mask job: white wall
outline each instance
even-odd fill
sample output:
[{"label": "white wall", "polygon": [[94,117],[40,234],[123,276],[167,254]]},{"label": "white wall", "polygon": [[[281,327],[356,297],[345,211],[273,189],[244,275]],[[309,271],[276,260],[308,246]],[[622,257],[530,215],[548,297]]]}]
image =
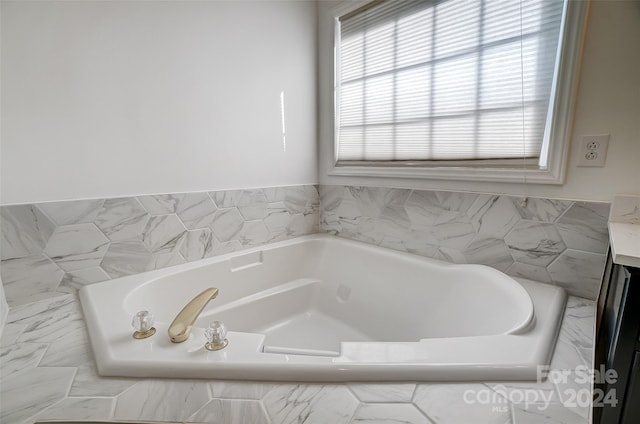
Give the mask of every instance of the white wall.
[{"label": "white wall", "polygon": [[[2,124],[1,201],[5,204],[96,197],[317,183],[315,66],[316,32],[315,4],[311,1],[212,1],[206,2],[158,1],[99,2],[89,1],[46,1],[42,2],[2,1]],[[286,147],[283,142],[280,93],[284,92]]]},{"label": "white wall", "polygon": [[[327,172],[332,166],[330,147],[332,140],[332,129],[328,123],[332,112],[332,70],[329,65],[333,54],[332,38],[333,32],[332,21],[326,18],[330,9],[335,6],[335,2],[319,1],[319,44],[320,48],[319,101],[320,183],[325,184],[353,184],[498,193],[574,199],[611,201],[615,193],[640,193],[640,73],[640,52],[637,47],[640,36],[640,2],[610,1],[592,1],[586,35],[570,152],[566,182],[562,186],[509,184],[428,180],[334,177],[328,176]],[[576,168],[578,155],[577,146],[582,135],[610,133],[611,137],[605,168]]]}]

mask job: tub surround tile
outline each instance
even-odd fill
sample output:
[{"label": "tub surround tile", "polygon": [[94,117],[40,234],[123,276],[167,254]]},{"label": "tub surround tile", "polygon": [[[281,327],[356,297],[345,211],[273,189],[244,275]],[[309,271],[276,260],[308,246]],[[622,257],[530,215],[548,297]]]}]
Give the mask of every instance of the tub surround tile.
[{"label": "tub surround tile", "polygon": [[110,398],[87,398],[83,397],[79,398],[68,397],[58,402],[37,416],[36,420],[61,420],[68,421],[85,420],[89,421],[98,420],[111,420],[113,407],[116,399]]},{"label": "tub surround tile", "polygon": [[307,213],[312,206],[319,204],[319,198],[318,189],[314,186],[307,185],[305,186],[293,186],[284,188],[285,195],[283,201],[287,210],[290,214]]},{"label": "tub surround tile", "polygon": [[[573,394],[589,393],[591,388],[588,381],[583,382],[575,372],[577,366],[582,365],[588,368],[592,368],[592,359],[594,343],[593,338],[595,323],[595,302],[580,298],[570,297],[567,302],[562,324],[558,337],[555,350],[551,362],[551,369],[568,371],[567,378],[553,381],[556,387],[560,403],[571,402]],[[588,407],[578,405],[570,408],[571,412],[581,416],[584,420],[588,419],[589,413]],[[586,350],[590,351],[588,355],[584,354]]]},{"label": "tub surround tile", "polygon": [[213,245],[212,256],[221,255],[244,249],[238,240],[233,240],[228,242],[222,242],[222,243],[215,241]]},{"label": "tub surround tile", "polygon": [[[237,207],[244,220],[250,221],[253,220],[261,220],[267,216],[267,199],[261,188],[251,190],[243,190],[240,195],[237,201]],[[306,199],[304,199],[304,200],[306,204]]]},{"label": "tub surround tile", "polygon": [[242,194],[242,190],[228,190],[222,191],[209,192],[210,196],[218,208],[230,208],[236,206],[240,197]]},{"label": "tub surround tile", "polygon": [[472,240],[476,234],[475,230],[470,220],[466,215],[456,212],[449,212],[447,211],[440,214],[431,227],[431,231],[433,235],[438,241],[440,246],[458,249],[464,249]]},{"label": "tub surround tile", "polygon": [[21,344],[14,344],[0,349],[0,377],[3,380],[37,367],[48,348],[48,344],[38,343],[23,343]]},{"label": "tub surround tile", "polygon": [[97,215],[104,202],[103,198],[93,200],[82,200],[40,203],[35,205],[50,218],[57,226],[79,224],[88,223],[92,223]]},{"label": "tub surround tile", "polygon": [[546,267],[564,251],[566,247],[556,227],[552,224],[526,220],[520,220],[505,238],[514,259],[518,262],[538,266]]},{"label": "tub surround tile", "polygon": [[267,215],[264,222],[268,230],[273,234],[277,234],[277,235],[286,233],[287,228],[291,220],[291,215],[286,208],[284,202],[280,201],[272,202],[267,205]]},{"label": "tub surround tile", "polygon": [[535,404],[514,406],[513,410],[514,424],[584,424],[586,420],[572,409],[574,408],[566,408],[563,404],[555,403],[550,404]]},{"label": "tub surround tile", "polygon": [[50,345],[41,361],[40,366],[69,367],[77,367],[90,361],[94,358],[91,353],[90,342],[86,331],[84,327],[76,327],[55,340],[51,341]]},{"label": "tub surround tile", "polygon": [[391,235],[405,236],[405,233],[411,229],[411,221],[406,211],[402,205],[391,205],[384,208],[376,222],[379,227],[382,227],[376,230],[384,234]]},{"label": "tub surround tile", "polygon": [[428,417],[436,424],[508,424],[512,422],[509,405],[506,399],[498,398],[495,404],[465,401],[465,399],[476,400],[475,396],[492,390],[483,384],[428,384],[418,385],[414,398],[414,404]]},{"label": "tub surround tile", "polygon": [[[284,203],[287,210],[290,214],[304,213],[310,205],[314,200],[309,198],[309,193],[306,188],[301,186],[302,187],[294,187],[286,188],[285,191]],[[314,196],[318,196],[315,193]]]},{"label": "tub surround tile", "polygon": [[61,293],[57,297],[44,299],[13,307],[10,310],[7,319],[7,324],[24,325],[26,327],[33,322],[53,314],[61,313],[58,311],[68,309],[75,301],[74,295]]},{"label": "tub surround tile", "polygon": [[349,423],[359,403],[352,393],[345,387],[341,385],[302,385],[284,384],[278,386],[269,392],[263,399],[264,406],[272,422],[283,424],[320,424],[324,423],[343,424]]},{"label": "tub surround tile", "polygon": [[174,214],[178,211],[178,206],[184,198],[185,194],[164,194],[162,195],[155,195],[137,196],[138,200],[150,215],[163,215]]},{"label": "tub surround tile", "polygon": [[17,205],[13,206],[3,206],[0,210],[0,230],[1,243],[0,248],[2,260],[20,258],[36,255],[41,253],[55,228],[55,224],[47,217],[34,205]]},{"label": "tub surround tile", "polygon": [[273,388],[278,385],[277,383],[261,382],[231,381],[224,381],[220,380],[209,383],[209,388],[212,398],[216,399],[239,399],[260,400]]},{"label": "tub surround tile", "polygon": [[189,194],[184,194],[177,208],[177,214],[180,219],[186,228],[190,230],[199,229],[204,229],[210,227],[214,214],[217,209],[212,200],[207,193],[187,193]]},{"label": "tub surround tile", "polygon": [[110,377],[101,377],[97,372],[95,362],[92,360],[77,367],[77,373],[69,391],[69,396],[87,397],[88,396],[103,397],[116,396],[124,392],[135,384],[140,382],[140,379],[134,378]]},{"label": "tub surround tile", "polygon": [[414,393],[416,388],[416,384],[394,384],[390,383],[374,384],[366,383],[368,384],[349,384],[348,386],[358,399],[363,402],[376,403],[396,403],[411,402]]},{"label": "tub surround tile", "polygon": [[86,224],[68,225],[57,227],[53,234],[49,239],[44,251],[57,265],[65,271],[71,271],[99,266],[102,259],[108,248],[110,242],[93,223]]},{"label": "tub surround tile", "polygon": [[7,323],[4,327],[0,341],[0,348],[6,347],[14,344],[23,332],[26,327],[26,324],[11,323]]},{"label": "tub surround tile", "polygon": [[246,221],[238,235],[238,239],[241,245],[248,247],[256,246],[267,243],[270,238],[270,234],[263,221],[261,219],[256,221]]},{"label": "tub surround tile", "polygon": [[559,217],[572,205],[571,201],[536,198],[531,198],[527,197],[523,204],[523,199],[519,198],[512,198],[512,201],[521,218],[523,219],[535,221],[552,223]]},{"label": "tub surround tile", "polygon": [[317,214],[296,214],[292,215],[288,226],[285,233],[289,237],[298,237],[303,235],[317,233],[318,231]]},{"label": "tub surround tile", "polygon": [[294,187],[289,187],[283,186],[281,187],[275,187],[263,188],[263,192],[268,202],[272,203],[275,202],[284,202],[288,191]]},{"label": "tub surround tile", "polygon": [[213,246],[214,240],[212,231],[208,228],[200,229],[189,231],[187,231],[183,242],[180,248],[180,253],[188,263],[189,262],[205,258],[211,256],[213,251]]},{"label": "tub surround tile", "polygon": [[507,274],[513,277],[523,278],[543,283],[552,283],[551,277],[546,267],[537,266],[516,262],[515,261],[506,271]]},{"label": "tub surround tile", "polygon": [[[603,272],[604,256],[608,243],[606,225],[607,203],[579,202],[538,198],[497,195],[418,190],[339,186],[321,186],[320,231],[339,236],[401,251],[405,251],[454,263],[472,263],[488,265],[511,275],[559,285],[567,289],[570,294],[595,298]],[[595,261],[575,275],[576,264],[582,260],[585,253],[597,253],[601,256],[591,257]],[[570,250],[583,253],[573,254]]]},{"label": "tub surround tile", "polygon": [[244,219],[238,210],[235,207],[231,208],[217,210],[212,220],[211,227],[216,237],[219,241],[224,242],[235,239],[242,229],[244,223]]},{"label": "tub surround tile", "polygon": [[496,237],[504,237],[518,221],[520,218],[518,211],[509,197],[503,196],[479,195],[467,212],[474,226],[479,234],[484,234]]},{"label": "tub surround tile", "polygon": [[189,422],[216,423],[241,423],[264,424],[271,424],[260,401],[248,400],[234,400],[212,399],[198,411],[189,418]]},{"label": "tub surround tile", "polygon": [[595,314],[595,301],[591,301],[586,299],[574,297],[569,297],[564,315],[564,321],[560,331],[559,336],[566,339],[569,344],[579,349],[590,348],[594,347],[593,337]]},{"label": "tub surround tile", "polygon": [[489,266],[504,272],[514,263],[509,249],[503,239],[496,238],[480,234],[476,234],[472,242],[461,252],[466,259],[465,263],[480,264]]},{"label": "tub surround tile", "polygon": [[122,241],[139,237],[145,228],[150,218],[148,213],[136,198],[117,198],[113,199],[107,199],[98,213],[94,222],[99,229],[113,242]]},{"label": "tub surround tile", "polygon": [[603,254],[599,254],[567,249],[547,268],[552,279],[552,283],[566,289],[570,293],[588,299],[595,300],[598,295],[606,261],[606,256]]},{"label": "tub surround tile", "polygon": [[46,299],[59,296],[57,289],[63,277],[64,272],[44,254],[34,256],[12,259],[2,261],[0,268],[0,273],[4,287],[5,296],[10,307],[34,302],[42,299]]},{"label": "tub surround tile", "polygon": [[405,204],[406,211],[412,223],[412,228],[430,228],[435,222],[443,210],[440,206],[436,196],[436,192],[414,190],[409,196]]},{"label": "tub surround tile", "polygon": [[345,196],[345,190],[346,190],[344,186],[321,186],[319,191],[320,207],[322,214],[336,210],[340,205],[342,201]]},{"label": "tub surround tile", "polygon": [[63,301],[56,300],[50,303],[48,308],[34,316],[29,316],[22,319],[16,320],[10,312],[10,318],[11,322],[23,323],[27,325],[20,337],[18,338],[17,343],[35,343],[40,342],[51,343],[65,337],[71,333],[81,330],[84,331],[84,323],[79,304],[72,297]]},{"label": "tub surround tile", "polygon": [[44,409],[63,399],[66,395],[76,370],[75,368],[48,368],[38,367],[3,380],[0,389],[0,422],[13,423],[20,423],[34,416]]},{"label": "tub surround tile", "polygon": [[437,253],[432,258],[448,262],[458,264],[464,264],[468,263],[466,258],[464,254],[456,249],[444,247],[438,247]]},{"label": "tub surround tile", "polygon": [[207,403],[210,399],[205,382],[183,381],[168,381],[151,380],[139,382],[118,396],[114,412],[114,419],[119,420],[179,421],[187,420]]},{"label": "tub surround tile", "polygon": [[477,199],[479,195],[471,193],[454,192],[438,191],[433,192],[426,192],[435,194],[435,204],[440,209],[444,211],[464,212],[466,213],[472,206]]},{"label": "tub surround tile", "polygon": [[363,404],[357,410],[351,423],[386,424],[400,423],[411,424],[431,424],[432,422],[423,415],[414,405],[408,404]]},{"label": "tub surround tile", "polygon": [[69,272],[65,273],[57,290],[60,292],[73,293],[84,286],[90,284],[105,281],[110,279],[109,275],[100,267],[93,267]]},{"label": "tub surround tile", "polygon": [[154,255],[153,256],[149,265],[150,269],[154,270],[183,264],[187,262],[178,251],[173,253],[162,253]]},{"label": "tub surround tile", "polygon": [[555,384],[548,379],[541,382],[519,382],[515,381],[497,382],[490,382],[485,384],[497,395],[509,400],[512,405],[523,405],[528,403],[535,399],[541,402],[559,402],[560,400]]},{"label": "tub surround tile", "polygon": [[422,241],[423,238],[415,235],[415,232],[412,232],[412,234],[408,240],[402,242],[403,247],[405,248],[407,252],[431,258],[434,258],[438,253],[439,247],[435,244],[431,244],[429,240]]},{"label": "tub surround tile", "polygon": [[216,192],[182,193],[107,199],[96,199],[10,206],[0,206],[2,230],[3,262],[0,271],[13,306],[74,292],[84,285],[170,266],[226,253],[266,243],[319,232],[319,195],[317,187],[309,185]]},{"label": "tub surround tile", "polygon": [[161,216],[152,216],[147,223],[141,235],[141,239],[150,252],[159,254],[170,253],[178,251],[181,243],[186,232],[186,229],[180,220],[176,215],[165,215]]},{"label": "tub surround tile", "polygon": [[608,246],[608,232],[607,227],[610,205],[607,203],[583,202],[575,202],[564,214],[557,222],[558,229],[566,245],[569,249],[573,249],[602,254],[606,253]]},{"label": "tub surround tile", "polygon": [[128,241],[111,243],[101,263],[101,267],[111,278],[115,278],[145,272],[153,269],[152,266],[153,255],[147,248],[143,242],[139,240],[130,240]]}]

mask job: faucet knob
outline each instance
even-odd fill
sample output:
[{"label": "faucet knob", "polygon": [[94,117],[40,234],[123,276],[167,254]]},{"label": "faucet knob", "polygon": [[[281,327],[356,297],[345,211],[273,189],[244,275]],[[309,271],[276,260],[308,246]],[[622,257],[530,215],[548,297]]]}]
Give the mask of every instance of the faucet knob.
[{"label": "faucet knob", "polygon": [[138,339],[143,339],[151,336],[155,334],[156,330],[153,326],[154,322],[154,318],[152,314],[147,310],[143,310],[136,313],[133,317],[131,324],[135,331],[133,334],[133,338]]},{"label": "faucet knob", "polygon": [[205,347],[207,350],[214,351],[220,350],[227,346],[228,342],[226,338],[227,333],[227,329],[223,322],[217,321],[213,321],[210,325],[205,331],[205,337],[207,340]]}]

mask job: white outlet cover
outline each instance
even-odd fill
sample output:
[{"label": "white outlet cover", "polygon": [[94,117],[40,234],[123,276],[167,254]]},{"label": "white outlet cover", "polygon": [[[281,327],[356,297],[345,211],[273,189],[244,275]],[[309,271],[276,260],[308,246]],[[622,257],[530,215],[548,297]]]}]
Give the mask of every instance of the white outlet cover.
[{"label": "white outlet cover", "polygon": [[604,167],[605,164],[610,134],[606,134],[604,135],[583,135],[580,141],[578,162],[577,167]]}]

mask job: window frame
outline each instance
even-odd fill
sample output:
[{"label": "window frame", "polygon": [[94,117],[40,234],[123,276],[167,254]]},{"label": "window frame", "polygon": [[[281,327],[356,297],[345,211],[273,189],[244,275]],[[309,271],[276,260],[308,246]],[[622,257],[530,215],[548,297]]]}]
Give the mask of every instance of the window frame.
[{"label": "window frame", "polygon": [[339,18],[371,2],[371,0],[348,0],[341,2],[330,11],[333,21],[333,58],[332,129],[330,147],[332,165],[328,172],[328,176],[369,177],[382,177],[420,179],[550,184],[563,184],[566,176],[566,165],[573,127],[573,121],[584,37],[590,1],[568,0],[565,20],[560,29],[562,36],[558,67],[558,74],[552,85],[554,92],[552,122],[546,127],[549,133],[548,142],[547,169],[531,167],[531,162],[521,161],[522,166],[502,166],[506,162],[477,160],[449,162],[429,161],[410,161],[386,162],[350,161],[339,163],[337,159],[338,122],[339,50],[340,31]]}]

